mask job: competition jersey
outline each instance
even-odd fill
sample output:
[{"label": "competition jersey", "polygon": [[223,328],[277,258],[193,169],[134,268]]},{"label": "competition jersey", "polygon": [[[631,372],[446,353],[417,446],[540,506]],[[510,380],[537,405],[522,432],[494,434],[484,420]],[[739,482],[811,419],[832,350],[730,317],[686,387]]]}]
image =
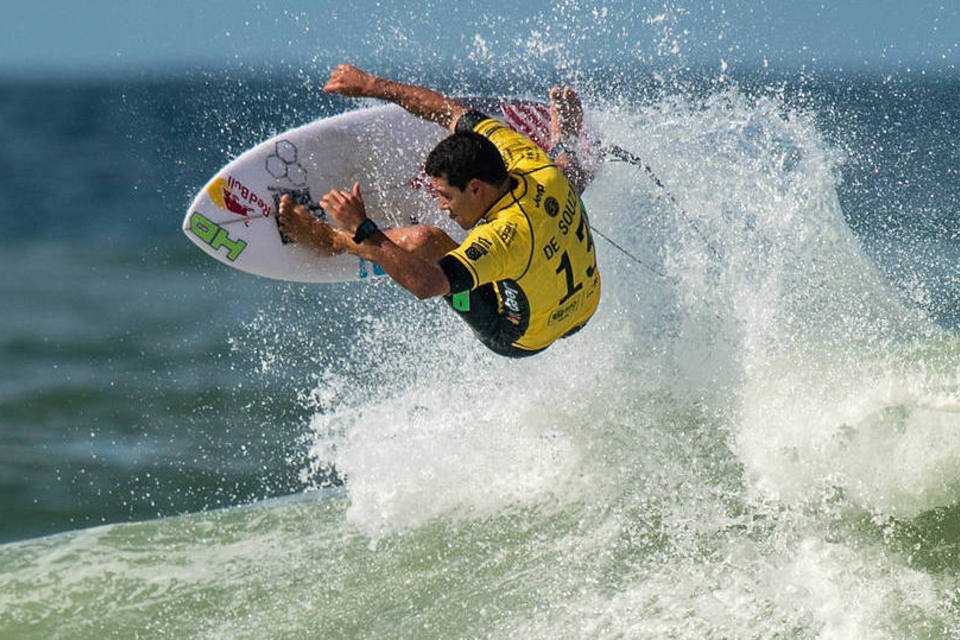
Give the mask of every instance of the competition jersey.
[{"label": "competition jersey", "polygon": [[545,348],[557,339],[585,324],[598,306],[601,284],[589,222],[581,200],[562,173],[536,144],[498,121],[472,112],[461,118],[458,127],[473,124],[473,130],[488,138],[502,153],[512,184],[511,190],[495,203],[459,246],[440,261],[451,282],[451,290],[455,293],[494,282],[499,311],[516,329],[513,347],[533,351]]}]

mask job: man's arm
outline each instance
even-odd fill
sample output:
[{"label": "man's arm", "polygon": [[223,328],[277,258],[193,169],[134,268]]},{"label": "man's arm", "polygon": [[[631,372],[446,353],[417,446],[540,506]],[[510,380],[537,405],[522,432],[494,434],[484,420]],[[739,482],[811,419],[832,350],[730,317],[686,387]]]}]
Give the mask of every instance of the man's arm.
[{"label": "man's arm", "polygon": [[358,182],[351,193],[333,189],[321,201],[324,210],[344,228],[337,229],[318,219],[303,206],[295,205],[288,195],[283,196],[280,203],[279,217],[283,233],[298,243],[325,254],[350,253],[380,265],[389,276],[419,299],[441,296],[450,293],[450,283],[445,273],[436,263],[426,260],[397,244],[388,232],[378,231],[359,244],[354,242],[353,235],[366,217]]},{"label": "man's arm", "polygon": [[358,245],[354,243],[350,252],[381,266],[388,275],[420,300],[450,294],[450,283],[446,275],[438,265],[424,260],[415,254],[404,249],[394,242],[391,237],[382,231],[378,231]]},{"label": "man's arm", "polygon": [[332,71],[329,79],[323,90],[329,93],[336,93],[351,97],[371,97],[394,102],[416,116],[434,122],[452,130],[460,116],[467,112],[468,108],[456,100],[427,88],[401,83],[372,75],[350,65],[340,64]]}]

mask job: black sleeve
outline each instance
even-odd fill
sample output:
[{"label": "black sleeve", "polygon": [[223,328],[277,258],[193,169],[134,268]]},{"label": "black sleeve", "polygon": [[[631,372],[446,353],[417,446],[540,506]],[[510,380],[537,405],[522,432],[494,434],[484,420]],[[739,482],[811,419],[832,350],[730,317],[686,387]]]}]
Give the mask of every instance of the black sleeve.
[{"label": "black sleeve", "polygon": [[473,277],[469,270],[456,258],[448,254],[442,257],[438,262],[438,266],[443,270],[449,281],[451,293],[457,293],[472,289],[474,285]]},{"label": "black sleeve", "polygon": [[460,116],[455,126],[455,131],[460,133],[473,131],[476,125],[490,117],[477,110],[473,109]]}]

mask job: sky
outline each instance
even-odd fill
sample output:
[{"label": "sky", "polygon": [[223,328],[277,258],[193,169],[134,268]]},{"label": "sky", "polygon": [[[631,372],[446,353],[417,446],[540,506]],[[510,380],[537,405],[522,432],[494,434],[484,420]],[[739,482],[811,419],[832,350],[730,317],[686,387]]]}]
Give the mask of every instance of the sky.
[{"label": "sky", "polygon": [[344,59],[366,64],[398,60],[436,64],[498,64],[532,57],[553,60],[569,66],[628,61],[656,66],[666,64],[766,66],[787,71],[812,67],[844,70],[960,73],[960,0],[715,0],[646,2],[642,0],[563,0],[517,3],[500,0],[451,2],[447,0],[236,1],[39,0],[13,3],[5,9],[0,34],[0,74],[72,74],[103,75],[227,67],[292,69]]}]

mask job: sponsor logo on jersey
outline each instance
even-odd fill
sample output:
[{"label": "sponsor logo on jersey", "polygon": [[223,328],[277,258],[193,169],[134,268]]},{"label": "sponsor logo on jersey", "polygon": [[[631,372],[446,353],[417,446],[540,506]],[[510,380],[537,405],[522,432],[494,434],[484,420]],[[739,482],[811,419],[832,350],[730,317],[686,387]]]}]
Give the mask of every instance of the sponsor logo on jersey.
[{"label": "sponsor logo on jersey", "polygon": [[517,226],[515,222],[508,222],[503,229],[500,230],[498,234],[505,246],[509,247],[516,235]]},{"label": "sponsor logo on jersey", "polygon": [[465,255],[472,261],[477,261],[484,256],[488,254],[492,243],[490,240],[481,237],[476,239],[465,251]]},{"label": "sponsor logo on jersey", "polygon": [[521,301],[523,294],[515,284],[510,281],[500,281],[499,286],[503,308],[503,317],[513,325],[518,326],[521,322]]},{"label": "sponsor logo on jersey", "polygon": [[578,308],[580,304],[580,300],[575,300],[566,306],[558,308],[553,311],[548,321],[548,326],[566,321]]},{"label": "sponsor logo on jersey", "polygon": [[554,197],[550,196],[545,199],[544,208],[547,214],[551,217],[556,217],[560,211],[560,207],[558,201]]}]

